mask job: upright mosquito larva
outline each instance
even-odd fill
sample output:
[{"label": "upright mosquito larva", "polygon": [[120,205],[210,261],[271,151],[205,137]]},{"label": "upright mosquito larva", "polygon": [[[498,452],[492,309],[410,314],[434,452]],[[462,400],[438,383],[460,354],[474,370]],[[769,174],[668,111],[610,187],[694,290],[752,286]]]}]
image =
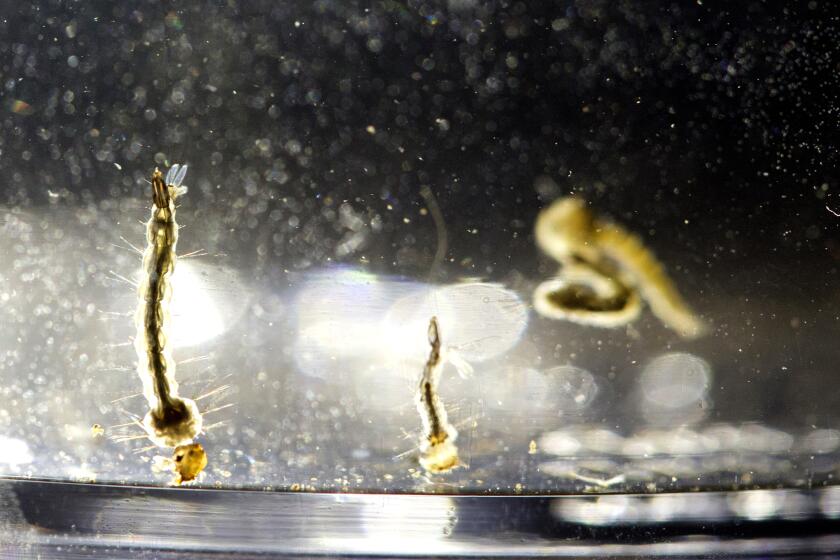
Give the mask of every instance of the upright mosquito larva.
[{"label": "upright mosquito larva", "polygon": [[443,473],[459,466],[458,450],[454,443],[458,431],[449,423],[444,405],[438,394],[438,387],[444,363],[438,324],[436,317],[431,317],[428,334],[431,351],[420,381],[416,398],[416,404],[423,426],[423,437],[420,447],[420,464],[426,470],[432,473]]},{"label": "upright mosquito larva", "polygon": [[187,171],[187,166],[173,165],[164,179],[160,171],[155,169],[152,179],[153,204],[150,218],[146,226],[147,243],[143,256],[141,277],[138,288],[139,304],[135,314],[136,335],[134,344],[138,359],[137,371],[143,382],[144,394],[150,409],[142,423],[151,441],[160,447],[176,447],[190,444],[202,429],[202,418],[195,401],[178,396],[178,385],[175,379],[175,364],[168,341],[170,322],[169,307],[172,293],[171,280],[175,265],[178,230],[175,200],[187,190],[181,184]]}]

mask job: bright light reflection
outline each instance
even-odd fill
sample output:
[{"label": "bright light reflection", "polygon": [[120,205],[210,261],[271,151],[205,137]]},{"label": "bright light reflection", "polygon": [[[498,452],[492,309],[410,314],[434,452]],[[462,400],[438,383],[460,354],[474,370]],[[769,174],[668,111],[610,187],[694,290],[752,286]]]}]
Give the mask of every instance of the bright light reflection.
[{"label": "bright light reflection", "polygon": [[429,351],[426,336],[430,316],[436,316],[446,345],[467,361],[482,361],[504,354],[517,343],[527,324],[527,309],[515,293],[496,284],[472,282],[438,287],[427,287],[403,298],[392,305],[384,320],[383,329],[395,351],[403,355],[418,353],[424,356]]},{"label": "bright light reflection", "polygon": [[804,450],[811,453],[822,454],[833,452],[837,450],[840,445],[840,431],[833,429],[817,429],[807,434],[802,444]]},{"label": "bright light reflection", "polygon": [[392,495],[384,498],[374,496],[364,505],[361,517],[367,546],[374,546],[376,552],[387,553],[404,552],[412,550],[422,550],[424,554],[452,552],[452,546],[445,542],[456,526],[457,520],[455,503],[451,498],[436,496],[402,496]]},{"label": "bright light reflection", "polygon": [[705,360],[689,353],[670,353],[658,357],[651,361],[641,374],[640,383],[645,399],[652,405],[671,409],[693,406],[706,396],[711,382],[711,367]]},{"label": "bright light reflection", "polygon": [[628,496],[602,496],[591,500],[571,499],[561,499],[553,501],[551,508],[555,518],[593,526],[605,526],[614,524],[630,518],[638,518],[635,507],[639,500],[633,500]]},{"label": "bright light reflection", "polygon": [[730,495],[729,503],[732,510],[739,515],[751,520],[764,520],[775,516],[778,511],[782,508],[786,495],[772,490],[757,490],[753,491],[746,491]]},{"label": "bright light reflection", "polygon": [[794,436],[788,433],[752,423],[746,423],[738,426],[727,424],[714,424],[700,431],[681,426],[669,429],[644,429],[631,434],[626,437],[596,425],[578,425],[547,432],[540,436],[540,449],[545,453],[563,456],[577,452],[594,452],[632,457],[656,455],[670,456],[682,454],[689,455],[725,455],[729,453],[753,453],[767,455],[789,454],[794,444]]},{"label": "bright light reflection", "polygon": [[[226,329],[225,319],[218,306],[219,297],[224,295],[224,289],[220,292],[216,287],[221,279],[228,276],[223,269],[195,262],[183,261],[178,263],[176,272],[172,277],[173,294],[171,303],[172,333],[170,339],[174,347],[183,347],[196,345],[216,337],[223,333]],[[233,323],[232,318],[228,316],[228,324]]]},{"label": "bright light reflection", "polygon": [[0,435],[0,464],[8,465],[14,467],[31,463],[35,459],[27,443],[20,439]]},{"label": "bright light reflection", "polygon": [[729,515],[726,499],[719,495],[704,495],[695,493],[691,495],[633,496],[602,496],[591,500],[559,498],[552,502],[551,511],[556,519],[596,526],[621,525],[630,525],[643,522],[648,523],[652,521],[662,522],[696,520],[710,521],[724,519]]},{"label": "bright light reflection", "polygon": [[533,413],[566,416],[580,416],[586,413],[596,399],[599,392],[599,386],[594,375],[585,369],[569,365],[556,366],[543,370],[515,365],[506,366],[495,378],[493,382],[483,384],[481,392],[486,407],[505,413],[527,409]]},{"label": "bright light reflection", "polygon": [[830,519],[840,519],[840,487],[830,487],[822,491],[819,504],[823,515]]},{"label": "bright light reflection", "polygon": [[495,284],[471,283],[440,286],[428,286],[414,282],[386,279],[354,270],[338,270],[313,275],[299,294],[296,304],[299,336],[296,345],[299,366],[311,375],[324,375],[326,371],[335,370],[337,361],[362,360],[374,367],[405,360],[416,361],[424,359],[428,352],[427,332],[430,316],[438,316],[444,342],[452,361],[480,362],[504,354],[517,343],[527,323],[527,308],[515,293]]}]

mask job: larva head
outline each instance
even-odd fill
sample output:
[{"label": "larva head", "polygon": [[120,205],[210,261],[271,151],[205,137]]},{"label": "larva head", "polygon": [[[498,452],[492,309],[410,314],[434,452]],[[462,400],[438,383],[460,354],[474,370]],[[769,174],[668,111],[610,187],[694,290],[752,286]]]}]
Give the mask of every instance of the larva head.
[{"label": "larva head", "polygon": [[587,209],[584,201],[576,197],[568,197],[556,200],[538,215],[535,227],[535,235],[537,243],[543,251],[558,261],[563,261],[576,256],[588,261],[597,255],[597,248],[592,246],[595,228],[593,214]]},{"label": "larva head", "polygon": [[202,431],[202,417],[195,402],[189,399],[181,398],[172,399],[170,404],[158,410],[150,410],[144,419],[143,426],[152,442],[161,447],[176,447],[192,443],[193,439]]},{"label": "larva head", "polygon": [[437,319],[434,315],[430,320],[430,323],[428,329],[428,339],[430,344],[433,348],[440,345],[439,329]]},{"label": "larva head", "polygon": [[159,209],[164,209],[169,207],[170,193],[165,182],[162,174],[158,168],[156,168],[152,177],[153,201],[154,205]]}]

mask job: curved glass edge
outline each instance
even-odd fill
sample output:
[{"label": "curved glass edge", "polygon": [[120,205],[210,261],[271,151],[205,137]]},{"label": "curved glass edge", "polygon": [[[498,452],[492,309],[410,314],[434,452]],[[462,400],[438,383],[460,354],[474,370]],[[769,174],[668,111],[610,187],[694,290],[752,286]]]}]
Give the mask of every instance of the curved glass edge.
[{"label": "curved glass edge", "polygon": [[0,544],[13,555],[71,558],[83,554],[195,558],[218,553],[244,558],[265,554],[286,555],[371,556],[400,557],[430,555],[504,556],[688,556],[712,554],[756,555],[840,552],[840,488],[634,495],[568,496],[483,496],[296,493],[118,486],[9,479],[0,479]]}]

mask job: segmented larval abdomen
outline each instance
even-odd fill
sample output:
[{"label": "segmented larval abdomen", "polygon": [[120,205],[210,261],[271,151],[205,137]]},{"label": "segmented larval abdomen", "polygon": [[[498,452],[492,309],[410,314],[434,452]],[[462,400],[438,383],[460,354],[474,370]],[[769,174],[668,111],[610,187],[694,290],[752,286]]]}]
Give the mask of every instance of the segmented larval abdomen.
[{"label": "segmented larval abdomen", "polygon": [[597,222],[596,229],[597,243],[605,255],[617,262],[623,271],[631,276],[638,288],[656,316],[681,336],[688,339],[696,338],[706,333],[708,329],[707,325],[696,315],[684,300],[662,265],[651,251],[647,249],[638,237],[612,222]]}]

